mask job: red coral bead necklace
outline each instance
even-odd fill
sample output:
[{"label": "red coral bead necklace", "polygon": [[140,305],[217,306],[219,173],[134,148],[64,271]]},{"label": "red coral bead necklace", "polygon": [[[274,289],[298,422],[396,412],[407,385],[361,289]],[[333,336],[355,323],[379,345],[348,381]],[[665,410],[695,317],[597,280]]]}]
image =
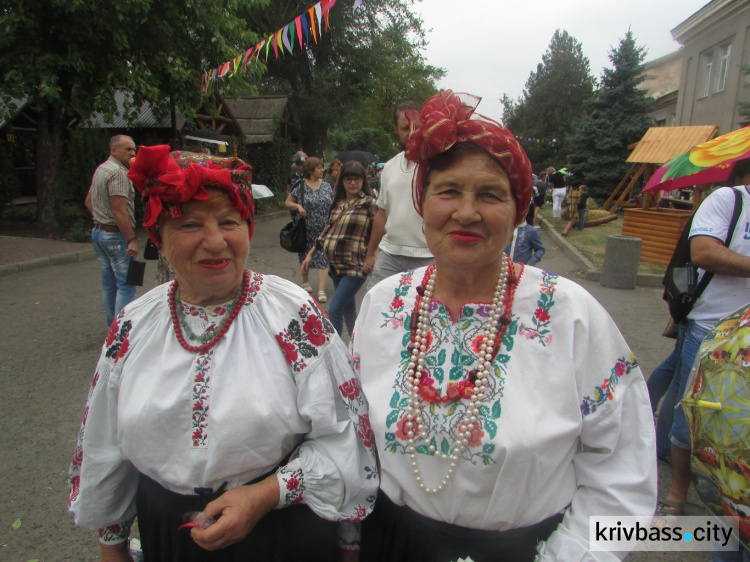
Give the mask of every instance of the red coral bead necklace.
[{"label": "red coral bead necklace", "polygon": [[227,332],[231,326],[245,302],[249,289],[250,280],[249,273],[245,270],[243,273],[243,282],[238,296],[233,304],[232,311],[223,321],[215,335],[208,341],[200,345],[195,346],[188,343],[184,336],[181,325],[177,305],[179,289],[179,284],[177,280],[172,281],[168,294],[168,300],[171,318],[177,339],[181,346],[186,350],[190,352],[204,353],[217,344]]}]

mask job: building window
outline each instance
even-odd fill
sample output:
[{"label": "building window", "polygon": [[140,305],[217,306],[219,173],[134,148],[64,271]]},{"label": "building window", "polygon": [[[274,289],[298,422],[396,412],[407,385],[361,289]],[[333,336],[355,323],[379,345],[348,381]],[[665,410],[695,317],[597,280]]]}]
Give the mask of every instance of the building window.
[{"label": "building window", "polygon": [[698,98],[708,96],[710,87],[712,69],[713,59],[713,51],[708,52],[703,54],[701,58],[702,64],[701,66],[702,70],[702,74]]},{"label": "building window", "polygon": [[731,52],[731,44],[723,45],[719,50],[718,72],[717,87],[717,91],[723,91],[726,86],[727,78],[729,71],[729,63]]}]

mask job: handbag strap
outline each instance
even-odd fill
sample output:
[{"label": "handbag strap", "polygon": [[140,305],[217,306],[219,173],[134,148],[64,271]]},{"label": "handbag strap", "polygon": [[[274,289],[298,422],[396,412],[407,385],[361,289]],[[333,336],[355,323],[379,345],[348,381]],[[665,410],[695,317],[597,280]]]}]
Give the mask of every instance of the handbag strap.
[{"label": "handbag strap", "polygon": [[[727,247],[729,247],[742,210],[742,195],[737,189],[732,188],[735,197],[733,213],[726,239],[723,244]],[[713,278],[713,272],[706,270],[696,289],[695,300],[697,300]]]}]

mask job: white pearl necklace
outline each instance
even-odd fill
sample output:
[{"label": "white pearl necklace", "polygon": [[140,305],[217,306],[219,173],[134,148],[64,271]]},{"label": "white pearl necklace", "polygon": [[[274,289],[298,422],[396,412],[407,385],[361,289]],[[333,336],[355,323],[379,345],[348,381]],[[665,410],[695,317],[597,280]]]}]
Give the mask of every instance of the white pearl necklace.
[{"label": "white pearl necklace", "polygon": [[[421,373],[426,369],[426,343],[429,330],[429,309],[434,291],[437,269],[435,268],[426,285],[418,313],[418,320],[415,337],[407,372],[408,398],[405,427],[412,468],[417,483],[425,493],[434,494],[442,491],[448,484],[454,475],[457,462],[468,445],[471,434],[470,428],[479,420],[479,405],[486,395],[487,386],[486,379],[490,375],[492,362],[492,352],[498,332],[498,327],[506,294],[509,266],[507,257],[503,255],[501,270],[496,284],[480,350],[475,386],[469,402],[458,424],[458,441],[452,451],[445,453],[436,451],[436,447],[429,444],[430,439],[426,436],[422,437],[425,430],[422,420],[421,400],[419,394]],[[435,457],[451,460],[445,476],[437,486],[431,488],[425,484],[417,461],[416,444],[419,438],[427,444],[429,450]]]}]

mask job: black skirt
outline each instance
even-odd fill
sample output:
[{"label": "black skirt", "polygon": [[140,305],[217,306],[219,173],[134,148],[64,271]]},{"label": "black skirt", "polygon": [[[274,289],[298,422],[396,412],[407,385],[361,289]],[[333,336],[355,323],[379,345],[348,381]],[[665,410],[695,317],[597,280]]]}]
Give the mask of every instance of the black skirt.
[{"label": "black skirt", "polygon": [[182,517],[185,512],[202,511],[208,503],[221,495],[222,491],[197,495],[182,495],[169,491],[153,480],[141,474],[137,494],[137,516],[143,554],[145,562],[235,562],[318,561],[337,560],[337,523],[324,520],[313,513],[306,505],[300,504],[272,511],[262,518],[245,539],[224,549],[210,552],[199,547],[190,536],[190,529],[178,529],[184,522]]},{"label": "black skirt", "polygon": [[362,524],[361,551],[360,562],[449,562],[468,557],[475,562],[530,562],[535,559],[537,543],[547,539],[563,518],[562,514],[555,515],[532,526],[504,531],[490,531],[467,528],[430,519],[405,506],[397,506],[380,490],[373,513]]}]

